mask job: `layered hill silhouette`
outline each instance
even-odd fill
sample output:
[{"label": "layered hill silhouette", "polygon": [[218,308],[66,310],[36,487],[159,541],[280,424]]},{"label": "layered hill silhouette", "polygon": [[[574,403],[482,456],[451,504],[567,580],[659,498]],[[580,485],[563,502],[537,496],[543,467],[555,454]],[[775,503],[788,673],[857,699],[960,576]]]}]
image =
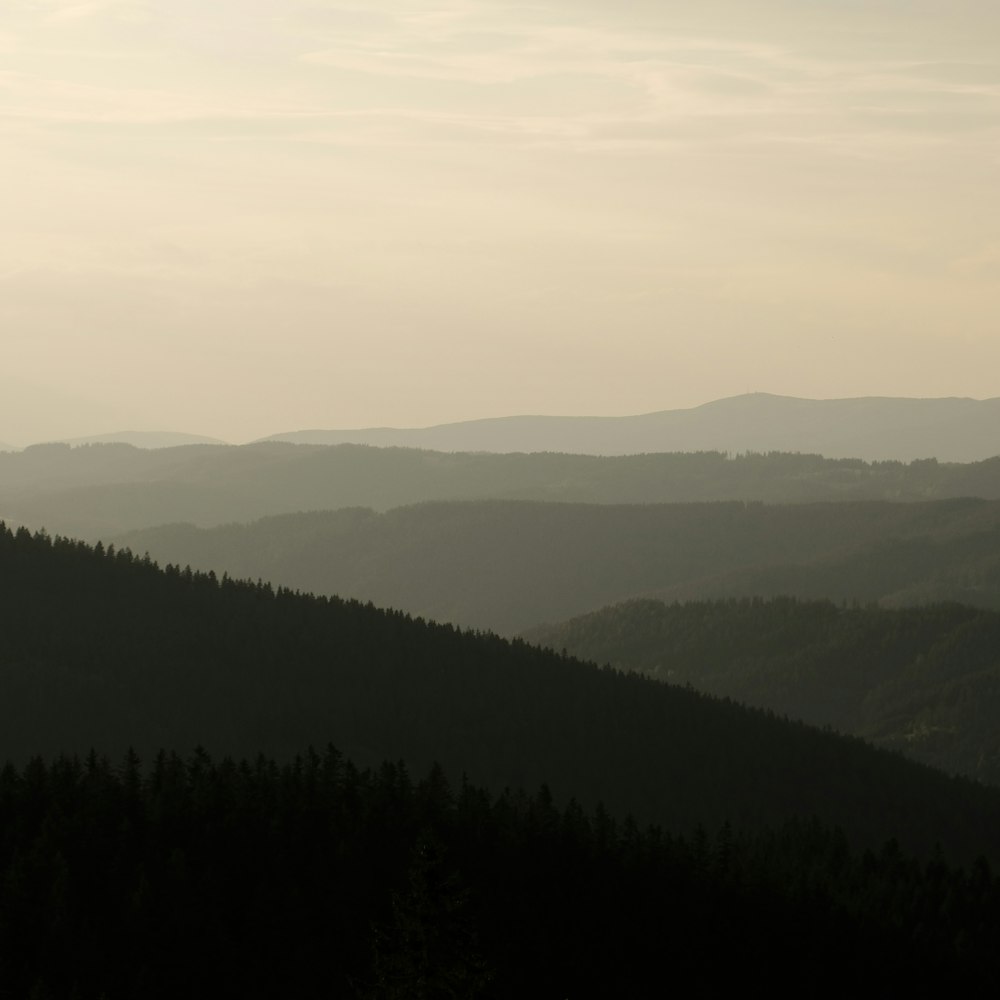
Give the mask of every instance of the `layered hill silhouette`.
[{"label": "layered hill silhouette", "polygon": [[789,503],[840,500],[924,500],[974,496],[1000,499],[1000,458],[969,464],[949,464],[928,460],[876,463],[780,453],[727,456],[718,452],[602,457],[548,453],[524,454],[448,453],[354,445],[315,446],[268,443],[241,447],[199,445],[151,450],[116,443],[75,447],[59,444],[33,446],[17,454],[0,454],[0,514],[9,521],[94,540],[134,529],[181,521],[206,526],[257,519],[267,515],[356,506],[382,510],[428,500],[508,499],[598,503],[652,503],[731,500]]},{"label": "layered hill silhouette", "polygon": [[[932,457],[944,462],[972,462],[1000,454],[1000,399],[871,397],[816,400],[762,393],[750,393],[709,402],[696,407],[619,417],[519,415],[454,422],[421,428],[373,428],[296,430],[277,433],[260,440],[326,445],[351,443],[452,452],[556,452],[593,455],[625,455],[662,452],[720,451],[726,453],[784,451],[869,460],[911,460]],[[214,437],[171,432],[115,432],[71,438],[53,436],[47,439],[77,444],[127,442],[147,449],[199,443],[222,443]]]},{"label": "layered hill silhouette", "polygon": [[657,682],[592,666],[517,642],[436,625],[354,602],[318,599],[168,568],[165,572],[131,555],[4,529],[0,533],[0,756],[24,762],[31,754],[106,752],[119,759],[129,746],[140,754],[203,744],[218,753],[289,756],[305,745],[335,743],[363,764],[390,758],[423,773],[435,761],[494,790],[547,783],[590,808],[602,800],[610,814],[689,831],[698,821],[715,830],[724,822],[756,830],[807,815],[841,827],[856,844],[877,846],[896,835],[905,848],[925,855],[937,841],[950,859],[1000,858],[1000,793],[934,771],[867,745]]},{"label": "layered hill silhouette", "polygon": [[274,435],[269,439],[318,444],[360,443],[383,446],[403,446],[445,451],[483,451],[498,452],[549,451],[603,455],[620,455],[654,452],[717,450],[725,452],[770,451],[819,453],[829,457],[850,457],[870,460],[936,458],[943,461],[970,462],[992,457],[1000,453],[1000,399],[867,397],[848,399],[813,400],[759,393],[721,399],[697,407],[621,417],[514,416],[452,423],[417,429],[380,428],[298,431]]},{"label": "layered hill silhouette", "polygon": [[168,525],[117,536],[114,541],[159,560],[256,579],[316,593],[352,597],[465,626],[513,634],[543,622],[556,622],[630,598],[649,595],[674,600],[719,596],[790,595],[903,605],[945,599],[1000,609],[1000,502],[968,499],[915,504],[875,502],[768,505],[737,502],[653,505],[612,505],[485,501],[420,504],[379,513],[362,508],[271,517],[249,524],[202,529],[189,525]]},{"label": "layered hill silhouette", "polygon": [[963,773],[1000,786],[1000,614],[957,605],[933,605],[902,610],[837,606],[829,602],[801,602],[785,598],[768,601],[752,599],[670,605],[641,599],[604,609],[558,625],[530,630],[524,637],[575,656],[695,688],[861,737],[947,771]]},{"label": "layered hill silhouette", "polygon": [[227,443],[219,439],[202,435],[168,431],[122,431],[89,436],[59,439],[58,443],[64,443],[73,446],[92,444],[128,444],[138,448],[149,449],[156,449],[198,444],[212,444],[219,445]]}]

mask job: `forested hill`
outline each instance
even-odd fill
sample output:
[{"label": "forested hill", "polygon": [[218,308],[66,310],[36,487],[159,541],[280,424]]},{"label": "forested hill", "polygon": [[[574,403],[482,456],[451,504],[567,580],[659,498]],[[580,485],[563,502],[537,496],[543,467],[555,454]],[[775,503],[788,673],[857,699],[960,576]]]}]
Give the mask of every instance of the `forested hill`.
[{"label": "forested hill", "polygon": [[457,454],[348,445],[333,447],[264,443],[240,447],[197,445],[147,451],[122,444],[34,446],[16,454],[0,454],[0,516],[32,527],[95,540],[133,529],[181,521],[207,526],[300,511],[362,506],[380,510],[430,500],[510,499],[600,503],[653,503],[734,500],[784,503],[844,500],[929,500],[962,497],[1000,498],[1000,458],[966,465],[930,461],[866,463],[857,459],[831,460],[808,454],[747,454],[730,457],[718,452],[601,457],[563,454]]},{"label": "forested hill", "polygon": [[605,505],[503,502],[433,503],[395,509],[383,514],[356,509],[268,518],[252,524],[202,530],[187,526],[169,526],[121,536],[117,540],[160,561],[266,580],[312,592],[355,597],[440,620],[511,634],[543,622],[555,622],[639,595],[664,595],[676,600],[704,596],[789,594],[821,598],[908,603],[947,599],[1000,608],[1000,502],[958,500],[919,504],[855,503],[768,506],[759,504]]},{"label": "forested hill", "polygon": [[820,726],[831,726],[941,768],[1000,786],[1000,614],[958,605],[937,605],[897,610],[837,606],[829,602],[803,602],[787,599],[750,599],[667,605],[650,599],[627,602],[561,624],[529,630],[524,637],[575,656],[648,675],[775,711]]},{"label": "forested hill", "polygon": [[151,565],[126,553],[96,552],[79,543],[0,530],[0,758],[24,759],[34,753],[105,751],[117,758],[131,744],[144,756],[162,747],[185,751],[199,743],[218,753],[287,755],[307,744],[335,743],[362,763],[398,758],[420,771],[438,759],[447,772],[499,789],[547,783],[590,807],[601,799],[611,813],[686,831],[700,821],[715,830],[727,819],[740,828],[756,828],[811,814],[843,828],[857,845],[882,844],[890,835],[922,854],[939,840],[948,858],[969,860],[980,853],[1000,859],[1000,794],[846,739],[643,678],[598,668],[497,637],[467,633],[352,602],[323,600]]},{"label": "forested hill", "polygon": [[455,450],[504,452],[538,450],[608,455],[697,450],[815,452],[834,457],[857,457],[875,460],[934,458],[953,461],[973,461],[995,456],[1000,448],[1000,398],[981,400],[954,398],[923,399],[877,397],[815,400],[750,392],[691,408],[620,417],[522,416],[475,420],[418,429],[369,428],[362,430],[305,431],[275,436],[287,440],[327,444],[349,442]]}]

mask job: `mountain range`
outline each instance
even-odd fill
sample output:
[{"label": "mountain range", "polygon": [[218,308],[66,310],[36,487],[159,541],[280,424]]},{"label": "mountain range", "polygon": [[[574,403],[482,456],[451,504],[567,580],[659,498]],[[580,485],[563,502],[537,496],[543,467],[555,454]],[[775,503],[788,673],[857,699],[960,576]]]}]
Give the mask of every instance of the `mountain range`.
[{"label": "mountain range", "polygon": [[619,455],[658,452],[717,450],[730,453],[779,451],[819,453],[829,458],[893,459],[906,461],[934,457],[942,461],[971,462],[1000,454],[1000,399],[870,397],[816,400],[754,392],[711,402],[693,408],[668,410],[633,416],[611,417],[516,416],[458,422],[417,429],[378,428],[298,431],[273,435],[268,439],[317,444],[359,443],[382,446],[414,447],[440,451],[528,452],[541,451],[603,455]]},{"label": "mountain range", "polygon": [[[659,996],[673,975],[691,995],[720,996],[756,979],[797,994],[825,969],[811,996],[848,996],[861,981],[881,995],[996,995],[998,983],[1000,820],[1000,613],[1000,564],[1000,457],[962,464],[928,459],[870,461],[795,453],[497,454],[279,442],[142,448],[121,441],[39,445],[0,457],[0,510],[49,532],[0,527],[0,763],[0,934],[0,991],[20,996],[175,996],[197,983],[199,996],[241,995],[396,997]],[[522,628],[590,611],[591,616],[517,635]],[[93,547],[59,534],[104,538]]]},{"label": "mountain range", "polygon": [[[381,447],[401,447],[446,452],[555,452],[586,455],[630,455],[646,453],[716,451],[731,454],[778,451],[822,454],[830,458],[856,458],[872,461],[936,458],[943,462],[971,462],[1000,455],[1000,399],[870,397],[818,400],[751,392],[684,409],[672,409],[631,416],[559,416],[521,415],[461,421],[420,428],[377,428],[296,430],[272,434],[259,440],[311,444],[364,444]],[[68,438],[55,435],[44,440],[72,443],[127,442],[146,449],[198,443],[223,444],[218,438],[174,432],[133,431]]]}]

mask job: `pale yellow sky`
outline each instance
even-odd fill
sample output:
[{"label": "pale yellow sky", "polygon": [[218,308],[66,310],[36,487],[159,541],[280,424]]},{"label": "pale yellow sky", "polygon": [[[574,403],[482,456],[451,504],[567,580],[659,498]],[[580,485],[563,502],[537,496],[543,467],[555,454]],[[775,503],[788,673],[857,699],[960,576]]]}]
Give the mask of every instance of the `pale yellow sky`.
[{"label": "pale yellow sky", "polygon": [[633,413],[691,405],[750,389],[803,396],[1000,394],[1000,3],[975,0],[674,0],[415,3],[377,0],[356,6],[295,0],[0,0],[0,442],[124,429],[171,428],[241,440],[291,428],[425,424],[509,413]]}]

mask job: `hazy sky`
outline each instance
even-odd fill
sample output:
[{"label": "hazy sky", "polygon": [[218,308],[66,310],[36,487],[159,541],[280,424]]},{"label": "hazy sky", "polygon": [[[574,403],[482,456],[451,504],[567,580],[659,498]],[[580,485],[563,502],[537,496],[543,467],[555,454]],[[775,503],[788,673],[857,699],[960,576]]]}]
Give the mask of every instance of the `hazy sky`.
[{"label": "hazy sky", "polygon": [[293,428],[424,424],[509,413],[634,413],[691,405],[750,389],[805,396],[1000,394],[1000,4],[995,0],[565,0],[531,2],[369,0],[356,6],[313,0],[0,0],[0,440],[20,444],[43,437],[125,429],[177,429],[241,440]]}]

